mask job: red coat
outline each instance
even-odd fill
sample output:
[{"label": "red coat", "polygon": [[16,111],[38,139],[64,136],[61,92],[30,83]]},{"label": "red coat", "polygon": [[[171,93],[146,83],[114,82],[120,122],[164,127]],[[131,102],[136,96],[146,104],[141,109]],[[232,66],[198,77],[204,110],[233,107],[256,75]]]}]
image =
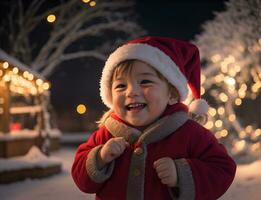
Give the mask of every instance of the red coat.
[{"label": "red coat", "polygon": [[[150,130],[141,134],[138,130],[128,126],[121,121],[117,116],[113,115],[106,122],[105,126],[94,132],[87,142],[80,145],[76,153],[74,162],[72,168],[72,176],[76,184],[83,192],[90,193],[96,193],[96,199],[116,200],[135,199],[155,200],[180,199],[214,200],[223,195],[232,182],[235,175],[236,167],[235,163],[227,153],[225,149],[216,139],[211,132],[192,120],[187,118],[186,109],[181,104],[177,104],[167,110],[164,117],[153,125]],[[102,145],[112,137],[118,136],[124,136],[126,140],[132,143],[128,149],[107,168],[100,172],[96,167],[96,156]],[[170,157],[174,160],[177,169],[179,197],[177,198],[172,195],[171,189],[161,183],[153,166],[153,162],[163,157]]]}]

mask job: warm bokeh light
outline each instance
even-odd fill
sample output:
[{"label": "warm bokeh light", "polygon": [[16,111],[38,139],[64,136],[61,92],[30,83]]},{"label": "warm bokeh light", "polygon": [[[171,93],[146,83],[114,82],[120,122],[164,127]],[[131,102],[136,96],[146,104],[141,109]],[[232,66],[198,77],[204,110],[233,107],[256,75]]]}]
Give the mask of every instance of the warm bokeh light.
[{"label": "warm bokeh light", "polygon": [[215,76],[215,81],[218,82],[218,83],[223,81],[224,79],[224,75],[222,74],[218,74],[220,75]]},{"label": "warm bokeh light", "polygon": [[255,132],[253,132],[252,136],[251,134],[251,139],[254,140],[259,139],[257,138],[261,136],[261,129],[256,129]]},{"label": "warm bokeh light", "polygon": [[224,93],[220,93],[219,97],[222,102],[227,102],[228,100],[228,96]]},{"label": "warm bokeh light", "polygon": [[253,131],[253,127],[250,125],[248,125],[245,129],[245,130],[247,133],[251,133]]},{"label": "warm bokeh light", "polygon": [[201,84],[204,84],[205,80],[206,82],[206,77],[202,74],[201,75]]},{"label": "warm bokeh light", "polygon": [[83,3],[89,3],[91,1],[89,0],[82,0]]},{"label": "warm bokeh light", "polygon": [[225,77],[225,83],[229,85],[235,85],[236,82],[234,78],[230,77],[226,76],[228,77]]},{"label": "warm bokeh light", "polygon": [[235,104],[238,106],[242,104],[242,100],[239,98],[238,97],[235,101]]},{"label": "warm bokeh light", "polygon": [[261,146],[259,142],[256,143],[251,146],[251,150],[253,151],[257,151],[260,147]]},{"label": "warm bokeh light", "polygon": [[213,128],[214,125],[212,121],[208,121],[205,125],[206,128],[209,129]]},{"label": "warm bokeh light", "polygon": [[37,85],[39,86],[43,84],[43,80],[39,79],[37,79],[36,82]]},{"label": "warm bokeh light", "polygon": [[219,115],[223,115],[225,113],[225,109],[223,107],[219,107],[217,111]]},{"label": "warm bokeh light", "polygon": [[56,18],[57,17],[53,14],[51,14],[47,16],[47,20],[50,24],[51,23],[55,22]]},{"label": "warm bokeh light", "polygon": [[239,134],[239,136],[241,139],[245,138],[247,134],[246,133],[245,131],[241,131]]},{"label": "warm bokeh light", "polygon": [[242,151],[244,149],[246,145],[246,144],[245,140],[239,140],[241,141],[237,141],[235,144],[235,147],[237,151],[238,152]]},{"label": "warm bokeh light", "polygon": [[208,112],[213,118],[216,114],[217,113],[215,108],[210,107]]},{"label": "warm bokeh light", "polygon": [[95,1],[91,1],[90,4],[91,7],[93,7],[97,4],[96,3]]},{"label": "warm bokeh light", "polygon": [[17,67],[14,67],[12,71],[13,71],[14,74],[18,74],[19,70]]},{"label": "warm bokeh light", "polygon": [[9,63],[8,62],[4,62],[3,64],[3,68],[6,69],[9,67]]},{"label": "warm bokeh light", "polygon": [[221,120],[217,120],[215,123],[215,126],[218,128],[222,127],[223,123]]},{"label": "warm bokeh light", "polygon": [[220,61],[221,60],[221,56],[218,54],[217,54],[213,56],[212,55],[211,59],[213,63],[216,63]]},{"label": "warm bokeh light", "polygon": [[31,81],[34,79],[34,75],[30,73],[28,75],[28,80],[32,80]]},{"label": "warm bokeh light", "polygon": [[221,131],[220,132],[221,137],[226,137],[228,135],[228,131],[225,129],[224,129]]},{"label": "warm bokeh light", "polygon": [[87,110],[85,105],[83,104],[79,104],[76,109],[77,113],[80,114],[84,114],[86,111]]},{"label": "warm bokeh light", "polygon": [[48,90],[50,88],[50,84],[46,82],[45,82],[42,87],[43,87],[44,90]]},{"label": "warm bokeh light", "polygon": [[231,114],[230,116],[229,114],[229,121],[233,122],[234,121],[236,120],[236,115],[235,114]]},{"label": "warm bokeh light", "polygon": [[23,77],[26,78],[28,77],[29,73],[28,71],[24,71],[23,73]]},{"label": "warm bokeh light", "polygon": [[205,88],[201,87],[200,92],[201,90],[201,95],[204,95],[205,93]]}]

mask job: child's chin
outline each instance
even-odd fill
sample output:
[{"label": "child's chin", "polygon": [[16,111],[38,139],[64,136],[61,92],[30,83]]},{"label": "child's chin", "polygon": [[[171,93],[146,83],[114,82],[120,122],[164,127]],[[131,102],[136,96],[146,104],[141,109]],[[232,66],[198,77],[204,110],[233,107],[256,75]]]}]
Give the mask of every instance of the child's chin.
[{"label": "child's chin", "polygon": [[138,129],[139,130],[143,130],[151,124],[152,123],[147,122],[143,122],[140,120],[135,121],[137,120],[133,121],[130,123],[129,124],[134,127]]}]

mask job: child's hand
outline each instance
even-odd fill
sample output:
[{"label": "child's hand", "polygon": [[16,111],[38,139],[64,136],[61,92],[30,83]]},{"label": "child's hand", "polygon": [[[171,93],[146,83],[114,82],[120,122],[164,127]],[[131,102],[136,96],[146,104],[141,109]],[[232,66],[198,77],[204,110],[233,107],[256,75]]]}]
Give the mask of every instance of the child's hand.
[{"label": "child's hand", "polygon": [[100,152],[100,157],[105,164],[109,163],[113,160],[120,156],[124,151],[125,149],[129,144],[125,141],[123,137],[115,137],[117,138],[112,138],[107,141],[102,148]]},{"label": "child's hand", "polygon": [[158,176],[161,180],[162,183],[167,185],[170,187],[175,187],[177,184],[177,176],[176,167],[174,161],[169,157],[164,157],[154,162],[154,167],[156,171]]}]

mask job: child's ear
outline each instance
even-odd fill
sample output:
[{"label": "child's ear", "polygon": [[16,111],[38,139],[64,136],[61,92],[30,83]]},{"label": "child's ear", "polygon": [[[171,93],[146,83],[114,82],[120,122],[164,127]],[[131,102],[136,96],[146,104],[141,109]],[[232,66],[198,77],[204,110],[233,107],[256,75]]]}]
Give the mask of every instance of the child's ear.
[{"label": "child's ear", "polygon": [[168,103],[169,105],[173,105],[178,102],[178,100],[176,96],[172,94],[169,94],[169,98]]}]

